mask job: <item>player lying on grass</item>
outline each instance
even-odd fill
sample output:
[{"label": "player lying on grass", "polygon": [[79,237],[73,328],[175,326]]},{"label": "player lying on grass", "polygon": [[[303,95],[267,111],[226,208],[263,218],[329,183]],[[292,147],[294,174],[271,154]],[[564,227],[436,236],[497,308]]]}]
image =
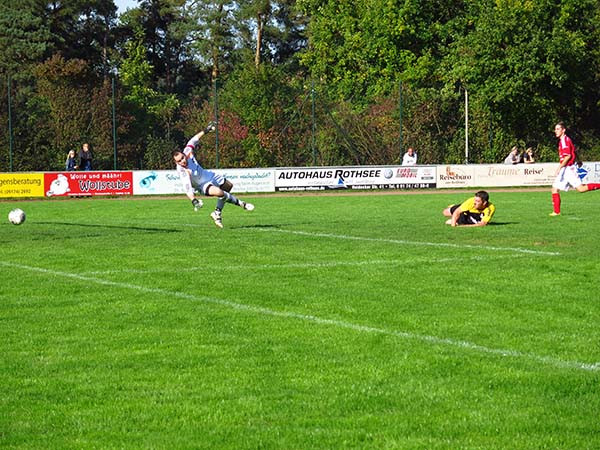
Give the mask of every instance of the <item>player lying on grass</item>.
[{"label": "player lying on grass", "polygon": [[475,196],[465,201],[461,204],[450,205],[443,211],[443,215],[450,218],[445,223],[452,226],[484,226],[489,223],[495,211],[495,206],[489,202],[489,194],[485,191],[478,191]]},{"label": "player lying on grass", "polygon": [[571,140],[567,135],[565,126],[563,122],[560,122],[555,125],[555,135],[558,139],[559,166],[556,171],[556,178],[552,186],[552,195],[553,211],[549,216],[556,216],[560,215],[561,209],[561,200],[559,190],[568,191],[571,186],[579,192],[585,192],[600,189],[600,184],[596,183],[583,184],[577,172],[577,161],[575,148]]},{"label": "player lying on grass", "polygon": [[200,138],[211,131],[215,131],[215,125],[211,123],[202,131],[201,131],[189,140],[183,152],[176,150],[172,153],[179,176],[182,182],[187,195],[196,211],[203,206],[203,202],[195,198],[194,188],[208,196],[218,197],[215,211],[211,212],[211,217],[217,227],[223,228],[222,219],[222,210],[226,202],[242,207],[244,210],[253,211],[254,205],[238,199],[230,192],[233,186],[233,184],[220,175],[205,169],[197,162],[194,153]]}]

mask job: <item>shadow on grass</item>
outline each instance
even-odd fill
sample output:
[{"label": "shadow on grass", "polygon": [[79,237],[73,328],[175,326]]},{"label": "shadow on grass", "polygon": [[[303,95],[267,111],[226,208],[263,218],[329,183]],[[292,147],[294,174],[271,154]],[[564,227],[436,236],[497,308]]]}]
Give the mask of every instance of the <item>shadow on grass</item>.
[{"label": "shadow on grass", "polygon": [[249,225],[231,226],[227,228],[236,229],[278,229],[286,225],[276,224],[255,224],[253,225]]},{"label": "shadow on grass", "polygon": [[287,227],[299,226],[306,225],[310,225],[314,222],[294,222],[292,223],[264,224],[241,225],[227,226],[225,228],[236,229],[283,229]]},{"label": "shadow on grass", "polygon": [[520,223],[518,222],[499,222],[493,221],[495,222],[491,222],[486,226],[497,226],[512,225],[516,225]]},{"label": "shadow on grass", "polygon": [[108,229],[115,230],[142,231],[146,232],[167,233],[173,233],[184,232],[179,229],[173,229],[161,228],[125,225],[92,224],[88,223],[62,222],[39,222],[38,220],[37,224],[48,225],[70,226],[75,227],[81,227],[91,229]]}]

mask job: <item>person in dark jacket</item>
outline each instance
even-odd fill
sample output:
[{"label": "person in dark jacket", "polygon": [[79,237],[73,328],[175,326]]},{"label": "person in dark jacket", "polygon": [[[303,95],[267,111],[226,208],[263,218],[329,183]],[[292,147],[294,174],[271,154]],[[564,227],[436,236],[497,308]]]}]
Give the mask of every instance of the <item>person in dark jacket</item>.
[{"label": "person in dark jacket", "polygon": [[92,153],[89,147],[88,143],[84,143],[79,153],[79,166],[80,170],[88,171],[92,170]]}]

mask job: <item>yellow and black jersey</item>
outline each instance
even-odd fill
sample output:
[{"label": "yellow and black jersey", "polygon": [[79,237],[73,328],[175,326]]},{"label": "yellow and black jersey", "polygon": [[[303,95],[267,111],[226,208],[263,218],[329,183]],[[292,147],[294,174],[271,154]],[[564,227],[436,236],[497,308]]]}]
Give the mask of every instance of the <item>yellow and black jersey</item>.
[{"label": "yellow and black jersey", "polygon": [[474,205],[474,197],[468,199],[459,206],[463,214],[467,213],[465,214],[470,217],[475,218],[477,222],[483,221],[488,224],[495,212],[495,206],[491,203],[488,202],[487,206],[482,210],[476,209]]}]

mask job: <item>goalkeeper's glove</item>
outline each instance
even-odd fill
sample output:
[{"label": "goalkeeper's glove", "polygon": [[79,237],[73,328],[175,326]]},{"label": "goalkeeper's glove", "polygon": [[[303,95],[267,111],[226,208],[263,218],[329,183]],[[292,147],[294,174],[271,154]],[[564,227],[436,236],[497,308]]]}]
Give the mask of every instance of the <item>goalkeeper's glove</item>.
[{"label": "goalkeeper's glove", "polygon": [[194,211],[198,211],[203,205],[203,202],[200,200],[195,198],[192,200],[192,204],[194,208]]},{"label": "goalkeeper's glove", "polygon": [[206,134],[210,132],[215,130],[216,128],[216,123],[214,121],[210,121],[204,130],[203,129],[205,135]]}]

